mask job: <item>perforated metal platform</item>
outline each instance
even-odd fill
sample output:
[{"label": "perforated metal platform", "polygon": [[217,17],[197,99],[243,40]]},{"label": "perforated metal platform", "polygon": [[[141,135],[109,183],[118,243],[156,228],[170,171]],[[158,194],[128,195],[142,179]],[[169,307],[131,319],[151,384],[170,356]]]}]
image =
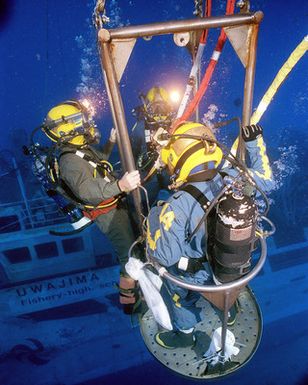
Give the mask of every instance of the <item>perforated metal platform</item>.
[{"label": "perforated metal platform", "polygon": [[262,333],[262,318],[260,310],[255,298],[250,289],[246,287],[239,295],[238,299],[240,307],[234,325],[227,328],[235,335],[235,346],[240,349],[239,353],[223,364],[219,364],[213,365],[209,364],[203,356],[210,346],[212,336],[214,331],[222,325],[222,317],[221,312],[216,309],[203,298],[198,301],[198,305],[205,314],[205,320],[197,324],[195,329],[196,343],[194,347],[173,349],[166,349],[160,346],[156,343],[154,338],[156,333],[162,329],[157,324],[149,310],[145,313],[140,322],[141,333],[145,343],[149,350],[157,360],[170,369],[175,371],[180,374],[191,378],[202,379],[221,377],[231,373],[246,364],[257,349]]}]

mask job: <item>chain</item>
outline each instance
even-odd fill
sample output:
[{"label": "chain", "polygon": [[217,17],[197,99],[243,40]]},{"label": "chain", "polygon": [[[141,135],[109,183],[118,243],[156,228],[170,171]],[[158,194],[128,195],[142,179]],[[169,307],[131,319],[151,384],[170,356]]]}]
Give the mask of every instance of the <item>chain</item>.
[{"label": "chain", "polygon": [[240,13],[248,13],[250,10],[250,1],[248,0],[238,0],[236,4],[237,7],[240,8]]},{"label": "chain", "polygon": [[109,22],[111,20],[106,16],[105,5],[106,0],[97,0],[96,5],[93,12],[92,17],[93,24],[97,30],[100,29],[102,29],[104,24]]},{"label": "chain", "polygon": [[193,13],[196,16],[203,17],[203,0],[194,0],[195,5],[195,9]]}]

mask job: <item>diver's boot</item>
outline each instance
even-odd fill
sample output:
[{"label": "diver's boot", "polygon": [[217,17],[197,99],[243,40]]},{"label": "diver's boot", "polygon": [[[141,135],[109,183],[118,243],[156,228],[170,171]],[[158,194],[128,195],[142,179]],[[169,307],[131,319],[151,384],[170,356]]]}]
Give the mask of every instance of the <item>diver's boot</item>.
[{"label": "diver's boot", "polygon": [[235,321],[236,321],[237,315],[240,311],[240,305],[238,300],[235,301],[235,302],[229,310],[228,313],[228,318],[227,325],[230,326],[234,325]]},{"label": "diver's boot", "polygon": [[123,306],[123,312],[126,314],[133,314],[135,311],[137,306],[136,305],[139,299],[139,291],[137,287],[137,282],[127,275],[121,274],[120,277],[119,289],[120,293],[120,302]]},{"label": "diver's boot", "polygon": [[163,347],[168,349],[185,348],[194,346],[195,342],[195,337],[192,330],[190,333],[186,333],[179,331],[164,331],[157,333],[155,336],[155,340],[157,344]]}]

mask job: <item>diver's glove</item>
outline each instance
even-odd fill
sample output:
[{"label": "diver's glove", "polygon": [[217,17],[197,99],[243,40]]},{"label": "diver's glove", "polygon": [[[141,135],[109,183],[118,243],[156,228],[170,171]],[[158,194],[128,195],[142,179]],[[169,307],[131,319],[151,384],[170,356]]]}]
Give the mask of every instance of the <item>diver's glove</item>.
[{"label": "diver's glove", "polygon": [[141,180],[139,171],[135,170],[129,173],[127,171],[122,178],[118,181],[118,185],[121,191],[124,192],[129,192],[133,190],[138,187],[141,183]]},{"label": "diver's glove", "polygon": [[113,143],[116,143],[117,139],[117,130],[114,128],[112,128],[110,132],[109,141]]},{"label": "diver's glove", "polygon": [[258,124],[254,125],[253,123],[253,125],[243,126],[241,128],[242,136],[244,141],[247,142],[255,140],[258,137],[263,135],[263,131],[262,127]]}]

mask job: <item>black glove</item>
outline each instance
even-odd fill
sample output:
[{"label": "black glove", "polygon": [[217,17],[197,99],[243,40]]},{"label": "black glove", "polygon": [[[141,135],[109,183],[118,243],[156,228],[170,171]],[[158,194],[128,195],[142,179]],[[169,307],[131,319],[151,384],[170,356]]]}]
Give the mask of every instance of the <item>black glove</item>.
[{"label": "black glove", "polygon": [[258,136],[263,134],[263,130],[261,126],[258,124],[254,125],[242,126],[241,128],[242,136],[244,141],[247,142],[255,140]]}]

